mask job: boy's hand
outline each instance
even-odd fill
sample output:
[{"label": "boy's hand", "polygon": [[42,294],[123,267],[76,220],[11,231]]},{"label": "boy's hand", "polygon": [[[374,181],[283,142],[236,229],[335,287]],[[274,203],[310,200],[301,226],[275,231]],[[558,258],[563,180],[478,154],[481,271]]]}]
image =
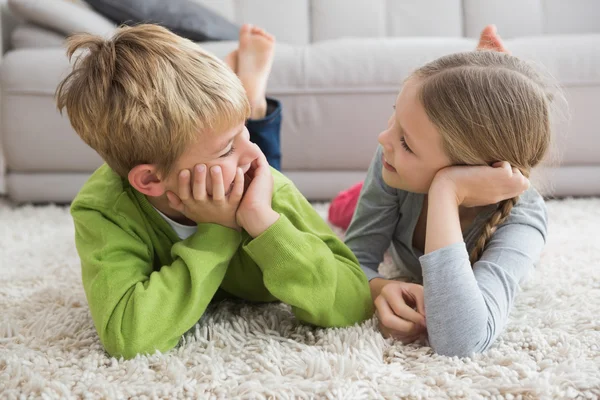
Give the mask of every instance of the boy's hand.
[{"label": "boy's hand", "polygon": [[497,203],[520,195],[529,188],[529,181],[517,168],[511,167],[508,162],[495,162],[492,166],[454,166],[442,169],[436,175],[430,187],[441,187],[452,192],[456,197],[457,205],[468,207],[484,206]]},{"label": "boy's hand", "polygon": [[279,219],[279,214],[274,211],[271,206],[273,187],[273,177],[270,170],[269,165],[264,155],[261,152],[261,156],[252,163],[252,168],[247,172],[246,178],[249,182],[248,186],[237,212],[237,223],[254,238],[260,235]]},{"label": "boy's hand", "polygon": [[424,305],[423,288],[421,285],[397,281],[387,280],[379,278],[375,278],[370,281],[371,292],[373,297],[376,310],[376,314],[379,320],[379,329],[385,337],[392,337],[397,340],[401,341],[405,344],[411,343],[418,339],[420,335],[426,332],[426,325]]},{"label": "boy's hand", "polygon": [[236,213],[242,197],[244,188],[244,176],[241,168],[237,169],[231,193],[226,196],[221,167],[216,165],[210,169],[213,191],[213,195],[209,196],[206,189],[207,171],[205,164],[199,164],[194,167],[193,178],[190,170],[181,170],[178,176],[178,194],[166,192],[170,207],[180,212],[195,223],[214,223],[240,231],[240,227],[236,221]]}]

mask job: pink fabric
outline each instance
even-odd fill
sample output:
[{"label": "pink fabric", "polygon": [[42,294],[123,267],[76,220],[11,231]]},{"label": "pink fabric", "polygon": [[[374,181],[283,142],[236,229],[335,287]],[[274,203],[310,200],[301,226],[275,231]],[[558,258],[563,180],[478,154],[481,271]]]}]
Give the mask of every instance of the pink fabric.
[{"label": "pink fabric", "polygon": [[333,225],[346,230],[350,224],[356,207],[363,184],[363,182],[360,182],[349,189],[340,193],[334,198],[329,207],[328,218]]}]

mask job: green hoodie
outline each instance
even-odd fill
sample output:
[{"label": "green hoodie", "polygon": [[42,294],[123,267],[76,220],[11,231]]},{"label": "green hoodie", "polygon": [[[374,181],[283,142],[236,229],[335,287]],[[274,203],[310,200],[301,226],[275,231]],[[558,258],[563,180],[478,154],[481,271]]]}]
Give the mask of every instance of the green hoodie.
[{"label": "green hoodie", "polygon": [[91,176],[72,203],[71,210],[75,226],[75,239],[82,266],[82,280],[94,323],[102,343],[112,356],[130,358],[140,353],[164,352],[176,346],[182,335],[197,323],[216,294],[259,302],[281,301],[291,305],[294,314],[301,321],[323,327],[347,326],[364,320],[372,316],[372,302],[367,279],[354,255],[336,236],[289,179],[273,169],[274,185],[272,208],[281,215],[278,221],[254,240],[246,233],[210,223],[199,224],[197,232],[183,241],[145,198],[105,164]]}]

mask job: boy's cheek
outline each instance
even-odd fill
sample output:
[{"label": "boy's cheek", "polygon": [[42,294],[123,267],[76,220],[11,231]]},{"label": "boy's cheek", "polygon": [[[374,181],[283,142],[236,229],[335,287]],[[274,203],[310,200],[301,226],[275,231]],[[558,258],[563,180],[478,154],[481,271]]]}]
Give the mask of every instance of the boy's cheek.
[{"label": "boy's cheek", "polygon": [[164,187],[165,192],[170,191],[176,194],[179,192],[178,187],[178,177],[177,173],[171,173],[167,179],[163,181]]}]

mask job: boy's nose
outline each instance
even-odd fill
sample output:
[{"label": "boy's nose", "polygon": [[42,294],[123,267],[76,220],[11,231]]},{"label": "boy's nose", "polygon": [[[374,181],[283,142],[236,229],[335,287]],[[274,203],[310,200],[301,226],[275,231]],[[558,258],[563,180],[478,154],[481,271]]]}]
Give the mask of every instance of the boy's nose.
[{"label": "boy's nose", "polygon": [[254,144],[255,143],[250,143],[248,147],[244,153],[244,156],[240,158],[239,164],[246,164],[250,163],[259,157],[262,153],[258,145]]}]

